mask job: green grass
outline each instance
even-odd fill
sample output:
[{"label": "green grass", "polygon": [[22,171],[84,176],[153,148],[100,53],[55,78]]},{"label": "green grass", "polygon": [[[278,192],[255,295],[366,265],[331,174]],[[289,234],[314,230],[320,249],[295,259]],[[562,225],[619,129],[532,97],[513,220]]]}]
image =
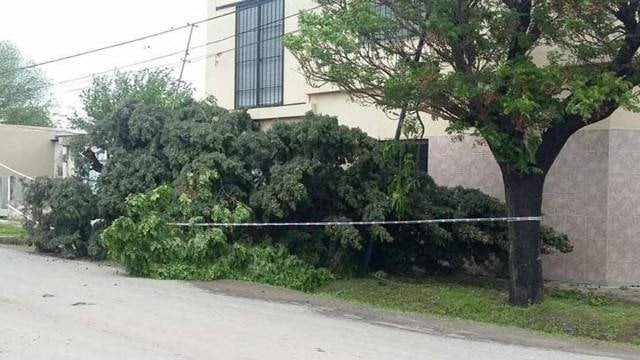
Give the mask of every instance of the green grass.
[{"label": "green grass", "polygon": [[640,303],[622,301],[591,293],[586,294],[578,291],[548,290],[544,302],[525,308],[513,307],[506,304],[508,292],[502,287],[495,284],[466,284],[449,280],[433,279],[421,281],[402,279],[384,280],[386,279],[364,278],[358,279],[337,280],[320,289],[318,293],[345,300],[353,301],[381,308],[434,315],[530,329],[558,335],[578,336],[593,339],[640,345]]},{"label": "green grass", "polygon": [[26,233],[24,229],[21,226],[17,225],[8,224],[0,223],[0,237],[20,237],[25,235]]}]

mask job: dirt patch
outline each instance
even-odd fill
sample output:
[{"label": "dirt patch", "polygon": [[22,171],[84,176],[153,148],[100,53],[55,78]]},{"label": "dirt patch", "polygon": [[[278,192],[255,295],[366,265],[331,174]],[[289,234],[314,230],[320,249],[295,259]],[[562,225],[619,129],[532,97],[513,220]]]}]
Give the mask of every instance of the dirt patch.
[{"label": "dirt patch", "polygon": [[461,338],[478,341],[488,341],[532,347],[552,349],[590,355],[613,357],[623,359],[640,359],[640,349],[630,346],[587,340],[555,337],[517,328],[504,327],[459,320],[449,320],[417,314],[404,313],[370,308],[362,305],[266,285],[226,280],[209,282],[192,282],[195,286],[216,294],[246,298],[307,307],[313,311],[330,317],[347,319],[409,331],[455,338]]}]

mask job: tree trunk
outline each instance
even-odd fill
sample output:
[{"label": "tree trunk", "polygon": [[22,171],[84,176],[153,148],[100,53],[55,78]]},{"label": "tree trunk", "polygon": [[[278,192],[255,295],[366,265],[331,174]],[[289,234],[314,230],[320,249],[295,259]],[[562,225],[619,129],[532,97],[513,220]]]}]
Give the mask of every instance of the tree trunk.
[{"label": "tree trunk", "polygon": [[364,258],[363,263],[363,272],[365,273],[369,273],[370,269],[370,265],[373,253],[374,245],[374,241],[375,241],[372,236],[368,241]]},{"label": "tree trunk", "polygon": [[[510,275],[510,285],[509,300],[512,305],[525,306],[542,301],[543,283],[540,246],[540,221],[527,221],[525,222],[510,222],[508,226],[510,245],[509,261]],[[527,175],[518,174],[507,168],[502,168],[507,208],[509,217],[520,217],[541,216],[543,186],[545,176],[541,174]]]}]

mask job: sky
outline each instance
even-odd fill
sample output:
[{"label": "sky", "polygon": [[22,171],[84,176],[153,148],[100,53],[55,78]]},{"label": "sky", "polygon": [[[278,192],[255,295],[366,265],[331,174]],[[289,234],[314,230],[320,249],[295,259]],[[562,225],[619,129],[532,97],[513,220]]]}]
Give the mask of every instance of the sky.
[{"label": "sky", "polygon": [[[116,0],[102,1],[80,0],[20,0],[16,1],[4,1],[0,15],[0,41],[8,40],[15,44],[25,57],[37,63],[101,47],[184,25],[207,17],[207,0]],[[177,78],[184,53],[130,67],[125,66],[186,49],[190,29],[184,29],[155,38],[97,53],[39,67],[52,84],[51,90],[55,103],[54,118],[64,124],[64,118],[81,108],[79,96],[82,89],[90,85],[92,74],[106,72],[111,73],[116,68],[131,70],[167,65],[172,67]],[[187,64],[183,78],[195,88],[197,97],[204,95],[206,47],[202,47],[191,52],[192,62]],[[206,23],[194,29],[191,45],[196,46],[206,42]],[[67,82],[80,77],[87,78]]]}]

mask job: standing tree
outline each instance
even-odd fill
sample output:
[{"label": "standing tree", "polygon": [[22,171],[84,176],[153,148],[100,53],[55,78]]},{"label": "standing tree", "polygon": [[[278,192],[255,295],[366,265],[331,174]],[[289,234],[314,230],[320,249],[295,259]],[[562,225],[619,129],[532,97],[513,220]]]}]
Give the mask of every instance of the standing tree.
[{"label": "standing tree", "polygon": [[49,84],[46,78],[37,70],[33,68],[23,69],[28,62],[16,47],[10,43],[0,41],[0,123],[49,127],[53,125],[50,119],[50,113]]},{"label": "standing tree", "polygon": [[[403,108],[428,114],[433,118],[448,121],[450,132],[476,135],[483,137],[501,167],[509,216],[540,216],[544,180],[550,168],[569,137],[583,127],[606,118],[621,107],[637,111],[637,95],[634,89],[640,82],[637,54],[640,43],[640,0],[378,0],[318,0],[322,7],[320,12],[303,12],[300,16],[300,32],[287,37],[286,42],[312,84],[333,83],[346,90],[354,97],[386,109]],[[540,223],[532,221],[509,223],[511,284],[509,301],[515,305],[525,305],[541,300],[543,280],[540,256]]]}]

